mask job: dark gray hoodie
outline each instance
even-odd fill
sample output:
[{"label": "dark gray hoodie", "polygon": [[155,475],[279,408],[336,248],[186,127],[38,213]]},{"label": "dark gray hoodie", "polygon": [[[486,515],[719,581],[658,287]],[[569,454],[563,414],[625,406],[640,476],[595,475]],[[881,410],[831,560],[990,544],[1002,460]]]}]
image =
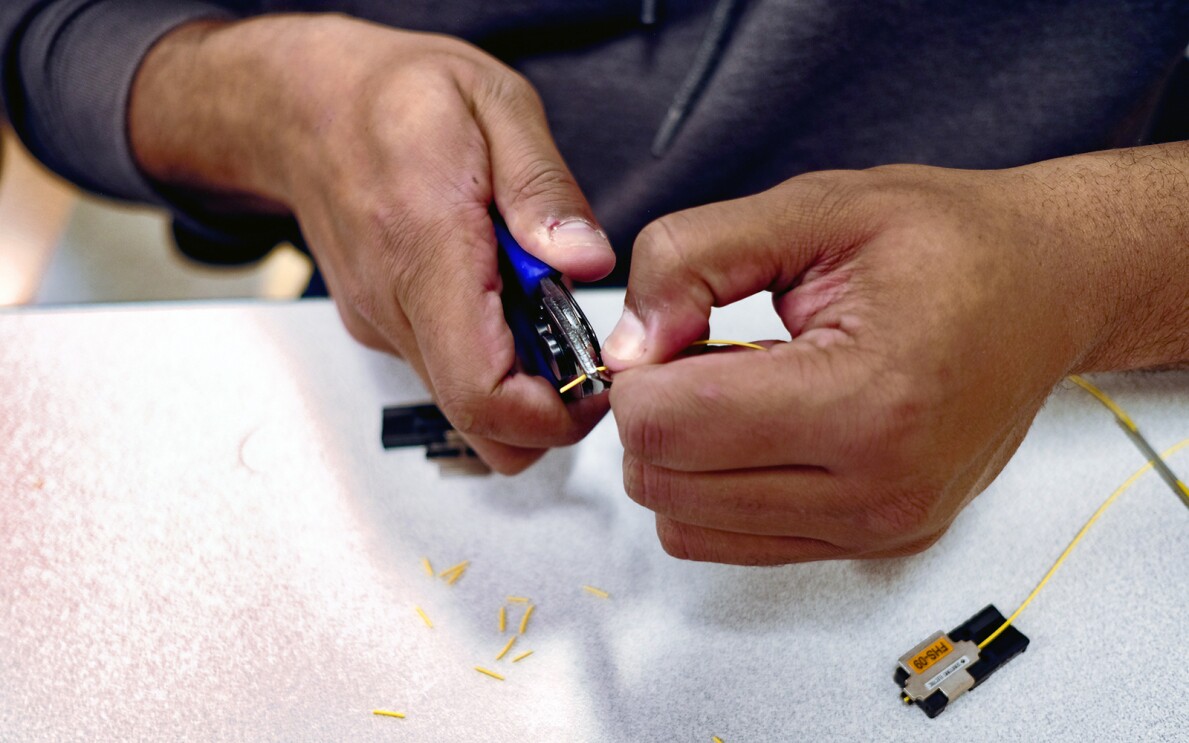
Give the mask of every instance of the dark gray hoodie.
[{"label": "dark gray hoodie", "polygon": [[25,143],[49,166],[88,189],[119,198],[169,205],[138,172],[129,155],[125,130],[126,99],[137,64],[155,39],[184,20],[283,11],[341,11],[406,29],[442,32],[468,39],[508,62],[536,83],[560,148],[616,246],[624,250],[647,221],[682,207],[753,193],[804,171],[916,162],[964,168],[994,168],[1148,141],[1158,128],[1164,138],[1189,138],[1181,123],[1163,112],[1186,107],[1186,89],[1175,85],[1189,40],[1189,2],[1145,0],[1006,0],[1001,2],[804,0],[441,0],[426,2],[395,0],[221,2],[194,0],[4,0],[0,16],[5,107]]}]

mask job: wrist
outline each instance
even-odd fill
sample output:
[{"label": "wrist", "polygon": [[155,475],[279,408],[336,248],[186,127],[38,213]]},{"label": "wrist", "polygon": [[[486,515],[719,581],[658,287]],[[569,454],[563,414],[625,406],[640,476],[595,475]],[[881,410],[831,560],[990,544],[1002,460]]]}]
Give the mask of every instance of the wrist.
[{"label": "wrist", "polygon": [[1024,191],[1039,222],[1040,247],[1059,254],[1054,262],[1062,272],[1052,282],[1063,290],[1069,309],[1067,323],[1080,342],[1080,353],[1069,371],[1078,372],[1135,369],[1189,361],[1189,335],[1183,331],[1189,324],[1189,302],[1174,278],[1189,272],[1189,251],[1184,250],[1189,237],[1189,216],[1182,207],[1189,197],[1186,181],[1189,147],[1180,144],[1093,153],[1044,162],[1015,170],[1031,184]]}]

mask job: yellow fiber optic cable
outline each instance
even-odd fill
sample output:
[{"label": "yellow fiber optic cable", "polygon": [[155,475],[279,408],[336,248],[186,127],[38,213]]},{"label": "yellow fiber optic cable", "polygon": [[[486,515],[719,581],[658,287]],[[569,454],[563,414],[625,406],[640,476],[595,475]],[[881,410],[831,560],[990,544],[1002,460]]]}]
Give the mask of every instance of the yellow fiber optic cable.
[{"label": "yellow fiber optic cable", "polygon": [[[566,384],[558,390],[559,394],[563,394],[586,381],[588,377],[584,372]],[[606,366],[600,366],[595,368],[596,370],[602,372],[608,371]]]},{"label": "yellow fiber optic cable", "polygon": [[[1147,472],[1153,468],[1153,463],[1150,461],[1134,473],[1104,501],[1082,527],[1045,575],[1029,595],[1016,610],[998,629],[980,643],[978,647],[982,649],[1002,633],[1024,611],[1059,568],[1090,528],[1108,507],[1114,503],[1121,495],[1129,489]],[[1162,457],[1169,457],[1189,445],[1189,438],[1181,441],[1163,452]]]},{"label": "yellow fiber optic cable", "polygon": [[[748,342],[741,341],[714,339],[696,341],[689,347],[714,345],[727,346],[735,346],[749,348],[759,350],[768,350],[764,346]],[[587,375],[583,373],[573,379],[558,389],[559,394],[564,394],[587,380]],[[607,367],[600,366],[595,369],[601,372],[607,371]]]},{"label": "yellow fiber optic cable", "polygon": [[1134,431],[1138,428],[1128,414],[1103,391],[1079,375],[1071,375],[1067,378],[1094,397],[1112,412],[1123,426]]},{"label": "yellow fiber optic cable", "polygon": [[1072,375],[1068,378],[1097,399],[1114,414],[1120,426],[1145,457],[1151,463],[1160,476],[1188,508],[1189,506],[1189,487],[1175,475],[1142,434],[1130,416],[1104,392],[1084,378],[1077,375]]},{"label": "yellow fiber optic cable", "polygon": [[693,342],[691,348],[697,346],[732,346],[748,348],[758,350],[769,350],[764,346],[749,342],[732,340],[714,339],[707,339]]},{"label": "yellow fiber optic cable", "polygon": [[1034,589],[1009,618],[977,647],[984,648],[1010,626],[1035,598],[1064,562],[1094,523],[1099,519],[1103,512],[1138,481],[1149,470],[1155,469],[1187,506],[1189,506],[1189,488],[1174,474],[1165,461],[1171,455],[1189,445],[1189,439],[1183,440],[1158,455],[1140,432],[1133,420],[1124,409],[1099,388],[1079,375],[1071,375],[1069,379],[1095,398],[1112,412],[1123,429],[1148,459],[1147,463],[1133,474],[1103,502],[1082,527]]}]

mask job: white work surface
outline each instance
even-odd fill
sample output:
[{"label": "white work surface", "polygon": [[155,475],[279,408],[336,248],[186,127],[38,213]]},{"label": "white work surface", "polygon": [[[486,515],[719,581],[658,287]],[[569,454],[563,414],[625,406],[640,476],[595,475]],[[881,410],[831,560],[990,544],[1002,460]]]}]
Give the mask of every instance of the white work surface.
[{"label": "white work surface", "polygon": [[[1009,468],[926,554],[906,559],[754,569],[682,562],[666,556],[655,538],[652,515],[623,495],[617,431],[609,418],[580,446],[553,453],[523,476],[447,480],[415,450],[385,452],[379,442],[381,407],[425,398],[414,376],[403,364],[353,344],[327,302],[13,311],[0,316],[0,738],[69,740],[223,739],[433,741],[645,741],[908,740],[1186,740],[1189,723],[1189,512],[1152,473],[1110,509],[1017,625],[1032,640],[1029,650],[934,720],[900,702],[892,676],[898,657],[938,629],[950,630],[989,603],[1012,611],[1096,506],[1143,461],[1104,409],[1077,389],[1058,389]],[[1098,377],[1137,420],[1159,450],[1189,435],[1189,373]],[[538,607],[514,652],[536,651],[518,664],[493,659],[506,640],[496,629],[497,609],[510,593],[530,596]],[[715,320],[727,337],[774,337],[772,315],[763,298]],[[616,292],[579,295],[600,334],[612,326],[622,300]],[[468,558],[471,567],[453,587],[422,573],[422,555],[439,569]],[[377,706],[407,712],[404,721],[371,715]],[[503,683],[474,672],[476,664],[505,672]],[[1171,459],[1175,470],[1189,472],[1189,450]],[[580,590],[585,583],[611,592],[606,601]],[[423,607],[436,626],[424,627],[413,607]]]}]

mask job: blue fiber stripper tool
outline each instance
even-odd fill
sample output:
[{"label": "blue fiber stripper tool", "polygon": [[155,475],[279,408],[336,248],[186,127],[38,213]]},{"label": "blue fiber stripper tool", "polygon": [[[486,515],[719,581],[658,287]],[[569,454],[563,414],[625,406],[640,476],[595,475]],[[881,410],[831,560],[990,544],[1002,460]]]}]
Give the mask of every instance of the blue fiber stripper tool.
[{"label": "blue fiber stripper tool", "polygon": [[[603,369],[598,341],[585,316],[566,287],[559,272],[525,251],[512,236],[502,218],[492,210],[492,217],[499,250],[499,263],[504,285],[503,300],[505,318],[513,334],[518,360],[523,371],[543,377],[566,397],[579,398],[600,394],[610,387],[611,379]],[[489,471],[436,406],[428,404],[384,408],[381,438],[384,449],[425,446],[426,457],[439,463],[445,473],[477,474]]]},{"label": "blue fiber stripper tool", "polygon": [[[611,380],[602,367],[598,341],[585,316],[565,286],[560,273],[527,252],[513,238],[502,219],[493,213],[493,219],[500,257],[500,267],[504,282],[505,317],[514,336],[518,358],[526,372],[544,377],[556,388],[579,398],[599,394],[610,387]],[[577,384],[569,385],[583,375],[585,380]]]}]

